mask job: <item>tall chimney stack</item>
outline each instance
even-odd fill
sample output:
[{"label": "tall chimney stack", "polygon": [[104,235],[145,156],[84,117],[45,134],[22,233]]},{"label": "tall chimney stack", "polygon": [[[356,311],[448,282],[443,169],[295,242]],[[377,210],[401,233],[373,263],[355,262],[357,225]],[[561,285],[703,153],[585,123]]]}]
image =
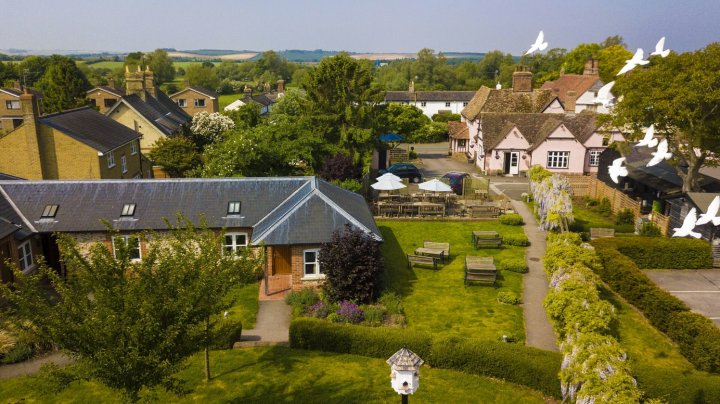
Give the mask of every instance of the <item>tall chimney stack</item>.
[{"label": "tall chimney stack", "polygon": [[575,113],[576,105],[577,95],[576,91],[570,90],[569,89],[566,93],[565,102],[565,112],[568,113]]},{"label": "tall chimney stack", "polygon": [[512,85],[513,91],[518,92],[532,92],[532,74],[527,66],[518,66],[512,76]]},{"label": "tall chimney stack", "polygon": [[244,88],[244,95],[247,97],[251,97],[252,95],[252,88],[250,86],[246,85]]},{"label": "tall chimney stack", "polygon": [[285,81],[281,79],[277,81],[277,92],[280,93],[284,93],[285,90],[284,83],[285,85]]},{"label": "tall chimney stack", "polygon": [[154,80],[154,75],[149,65],[147,65],[145,71],[143,75],[144,85],[145,90],[154,98],[157,98],[157,91]]},{"label": "tall chimney stack", "polygon": [[599,60],[595,58],[591,58],[586,61],[584,68],[583,75],[599,75]]}]

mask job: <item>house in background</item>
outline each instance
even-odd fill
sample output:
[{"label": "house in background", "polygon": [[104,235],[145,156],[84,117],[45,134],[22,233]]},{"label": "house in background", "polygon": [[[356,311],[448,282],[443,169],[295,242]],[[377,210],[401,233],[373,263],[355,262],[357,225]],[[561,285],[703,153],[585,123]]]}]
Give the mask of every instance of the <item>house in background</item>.
[{"label": "house in background", "polygon": [[[24,91],[22,85],[16,80],[12,88],[0,88],[0,134],[4,132],[10,132],[22,124],[23,119],[23,115],[20,98]],[[28,93],[35,95],[35,101],[37,110],[42,114],[42,93],[27,88]]]},{"label": "house in background", "polygon": [[422,110],[423,114],[430,118],[434,115],[443,113],[458,114],[466,107],[475,94],[475,91],[415,91],[413,82],[411,80],[408,91],[386,91],[385,96],[385,103],[397,103],[407,105],[412,105]]},{"label": "house in background", "polygon": [[[23,115],[23,124],[12,131],[0,137],[0,171],[16,177],[31,179],[108,179],[141,178],[143,174],[143,160],[139,146],[139,134],[123,126],[91,108],[86,107],[40,116],[36,99],[33,94],[26,93],[19,96]],[[145,162],[145,168],[149,168],[149,163]]]},{"label": "house in background", "polygon": [[591,59],[586,62],[583,74],[567,74],[561,73],[557,80],[544,82],[540,89],[550,90],[557,96],[567,112],[581,112],[585,110],[601,113],[607,113],[610,111],[601,104],[596,104],[595,100],[598,90],[605,84],[600,80],[598,59]]},{"label": "house in background", "polygon": [[109,78],[107,86],[98,86],[86,92],[86,97],[89,101],[90,105],[97,108],[99,112],[104,114],[111,108],[125,95],[125,90],[115,87],[113,79]]},{"label": "house in background", "polygon": [[200,112],[214,113],[219,111],[219,95],[213,91],[197,86],[191,86],[187,85],[185,89],[170,95],[170,99],[174,101],[187,114],[191,117]]},{"label": "house in background", "polygon": [[142,153],[146,154],[151,151],[155,142],[167,136],[183,133],[190,124],[192,118],[155,85],[153,72],[148,67],[143,71],[138,66],[137,71],[132,72],[126,66],[125,79],[125,94],[105,114],[115,121],[136,132],[141,136],[140,145]]},{"label": "house in background", "polygon": [[448,121],[449,151],[451,155],[460,155],[465,154],[469,159],[473,156],[470,154],[469,141],[469,131],[467,126],[464,122]]},{"label": "house in background", "polygon": [[259,105],[260,109],[260,114],[263,115],[268,114],[272,109],[273,105],[277,102],[279,98],[283,96],[285,91],[284,80],[278,80],[277,84],[276,91],[271,91],[269,85],[265,85],[265,91],[261,94],[253,96],[252,93],[252,88],[246,86],[244,90],[244,97],[236,100],[229,104],[224,109],[224,111],[234,111],[247,104],[252,103]]},{"label": "house in background", "polygon": [[[347,224],[368,234],[379,242],[383,239],[362,196],[313,177],[276,177],[269,178],[184,179],[143,181],[0,181],[0,236],[9,237],[10,232],[24,231],[23,240],[31,241],[23,256],[43,255],[47,263],[59,272],[63,271],[53,233],[58,232],[71,234],[76,238],[82,251],[97,242],[104,243],[112,250],[115,242],[129,243],[134,259],[142,260],[147,253],[147,240],[140,240],[134,236],[144,230],[153,230],[160,236],[169,229],[165,219],[173,219],[179,212],[197,225],[202,217],[210,229],[224,232],[222,249],[229,252],[248,247],[265,249],[265,268],[270,287],[275,284],[295,290],[320,284],[325,277],[319,261],[319,251],[322,243],[330,242],[335,231],[344,229]],[[119,237],[111,240],[103,220],[119,232]],[[25,267],[32,271],[33,265]]]}]

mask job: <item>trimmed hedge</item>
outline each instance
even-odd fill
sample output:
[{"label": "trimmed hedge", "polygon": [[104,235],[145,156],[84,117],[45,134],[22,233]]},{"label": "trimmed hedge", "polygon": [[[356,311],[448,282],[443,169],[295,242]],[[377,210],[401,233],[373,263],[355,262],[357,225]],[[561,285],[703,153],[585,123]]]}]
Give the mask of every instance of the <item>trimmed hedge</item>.
[{"label": "trimmed hedge", "polygon": [[615,243],[615,248],[621,253],[629,257],[641,269],[692,269],[711,268],[713,263],[711,247],[708,241],[692,239],[670,238],[640,237],[632,237]]},{"label": "trimmed hedge", "polygon": [[528,268],[526,262],[524,258],[511,258],[502,260],[497,263],[497,269],[503,271],[508,271],[520,273],[528,273]]},{"label": "trimmed hedge", "polygon": [[223,349],[230,349],[233,347],[234,343],[241,340],[242,328],[242,324],[240,320],[222,319],[220,321],[213,330],[213,338],[209,348],[214,350]]},{"label": "trimmed hedge", "polygon": [[[680,351],[697,369],[720,374],[720,330],[707,318],[691,313],[684,303],[664,290],[657,287],[638,267],[630,258],[620,253],[616,248],[617,242],[611,239],[600,239],[592,241],[600,258],[602,265],[592,269],[616,292],[641,311],[652,324],[679,345]],[[630,239],[622,239],[624,243]]]},{"label": "trimmed hedge", "polygon": [[527,386],[555,397],[560,397],[560,388],[557,377],[562,359],[560,354],[521,345],[492,341],[476,340],[453,337],[434,340],[430,334],[399,329],[385,328],[371,328],[341,324],[335,324],[308,318],[292,320],[290,327],[290,343],[293,348],[352,354],[384,359],[388,358],[400,348],[404,346],[417,354],[433,367],[450,369],[472,374],[501,378],[509,382]]},{"label": "trimmed hedge", "polygon": [[520,226],[524,224],[524,222],[522,216],[518,214],[503,214],[499,216],[499,222],[504,225],[516,226]]},{"label": "trimmed hedge", "polygon": [[508,245],[519,246],[526,246],[530,245],[528,237],[524,234],[520,234],[516,235],[502,235],[502,244]]},{"label": "trimmed hedge", "polygon": [[640,366],[634,365],[633,370],[639,387],[645,394],[646,398],[653,399],[659,399],[663,402],[677,404],[720,403],[720,386],[717,382],[717,376],[697,372],[684,374],[678,378],[678,370],[659,367]]}]

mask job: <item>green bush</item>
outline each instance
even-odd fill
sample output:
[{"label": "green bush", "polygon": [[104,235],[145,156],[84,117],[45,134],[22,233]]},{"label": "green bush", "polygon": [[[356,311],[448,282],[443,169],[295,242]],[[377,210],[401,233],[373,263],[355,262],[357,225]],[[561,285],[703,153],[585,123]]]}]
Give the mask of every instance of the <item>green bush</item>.
[{"label": "green bush", "polygon": [[528,238],[525,234],[518,234],[514,235],[504,235],[502,238],[502,243],[506,245],[519,246],[527,246],[530,244]]},{"label": "green bush", "polygon": [[673,238],[654,238],[634,237],[632,238],[625,238],[620,242],[615,243],[617,250],[624,255],[628,256],[641,269],[699,269],[712,267],[712,252],[710,244],[704,240]]},{"label": "green bush", "polygon": [[560,398],[560,390],[557,375],[560,369],[561,357],[559,353],[541,350],[521,345],[498,342],[456,338],[433,340],[430,334],[403,329],[359,327],[347,324],[333,324],[319,320],[302,318],[294,320],[290,326],[290,343],[293,348],[352,354],[376,358],[387,359],[399,349],[406,347],[421,357],[432,367],[451,369],[471,374],[480,375],[503,379],[513,383],[528,386],[549,395]]},{"label": "green bush", "polygon": [[387,311],[385,306],[379,305],[368,305],[361,307],[364,313],[364,324],[374,327],[382,325],[385,315]]},{"label": "green bush", "polygon": [[349,191],[357,193],[361,193],[360,192],[362,188],[362,184],[359,180],[355,179],[348,179],[344,180],[332,180],[331,183]]},{"label": "green bush", "polygon": [[521,303],[521,299],[514,292],[508,291],[502,291],[497,293],[497,301],[501,303],[513,305],[516,305]]},{"label": "green bush", "polygon": [[715,373],[720,373],[720,331],[711,320],[699,314],[691,312],[675,312],[670,316],[669,327],[667,333],[669,337],[678,343],[682,354],[691,361],[699,369]]},{"label": "green bush", "polygon": [[525,273],[529,271],[524,258],[512,258],[510,259],[505,259],[497,263],[497,269],[503,271],[508,271],[520,273]]},{"label": "green bush", "polygon": [[383,305],[387,311],[388,315],[404,315],[404,310],[402,304],[401,298],[397,293],[393,292],[384,292],[378,300],[378,304]]},{"label": "green bush", "polygon": [[585,202],[586,206],[589,207],[594,207],[599,205],[599,200],[595,198],[586,197]]},{"label": "green bush", "polygon": [[33,351],[32,347],[28,344],[19,340],[6,354],[2,356],[0,363],[5,364],[11,364],[21,362],[26,360],[33,356]]},{"label": "green bush", "polygon": [[616,213],[616,219],[615,223],[618,225],[628,224],[633,225],[635,220],[634,212],[631,209],[627,208],[621,210]]},{"label": "green bush", "polygon": [[516,226],[522,226],[524,223],[522,216],[518,214],[504,214],[499,216],[499,220],[501,224],[505,225]]},{"label": "green bush", "polygon": [[242,321],[225,318],[220,320],[213,330],[213,337],[209,348],[215,350],[224,349],[231,349],[236,341],[240,341],[242,332]]},{"label": "green bush", "polygon": [[661,237],[661,229],[655,223],[651,222],[646,222],[641,225],[639,231],[639,235],[646,237]]},{"label": "green bush", "polygon": [[410,150],[408,154],[408,157],[410,160],[414,160],[418,158],[418,153],[413,149],[414,150]]},{"label": "green bush", "polygon": [[607,197],[603,197],[600,201],[596,209],[596,211],[602,215],[607,216],[611,216],[612,214],[612,207],[610,202],[608,198]]},{"label": "green bush", "polygon": [[686,372],[682,377],[678,377],[678,370],[673,368],[642,366],[637,364],[632,368],[639,387],[648,399],[659,399],[663,402],[677,404],[720,403],[720,386],[717,382],[717,376],[707,374]]},{"label": "green bush", "polygon": [[286,298],[286,303],[292,306],[302,306],[303,308],[314,304],[320,300],[319,294],[312,288],[304,288],[297,292],[291,292]]}]

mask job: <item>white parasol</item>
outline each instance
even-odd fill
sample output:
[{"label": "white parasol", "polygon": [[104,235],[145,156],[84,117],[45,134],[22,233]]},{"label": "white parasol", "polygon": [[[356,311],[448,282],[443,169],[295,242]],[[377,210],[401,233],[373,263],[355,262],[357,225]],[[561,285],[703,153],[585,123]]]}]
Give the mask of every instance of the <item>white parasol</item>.
[{"label": "white parasol", "polygon": [[402,179],[399,177],[391,173],[387,172],[387,173],[380,175],[382,176],[377,177],[376,181],[380,181],[384,179],[390,179],[398,182],[402,182]]},{"label": "white parasol", "polygon": [[448,185],[436,179],[434,179],[422,183],[418,185],[420,189],[429,191],[438,192],[451,192],[452,188]]},{"label": "white parasol", "polygon": [[407,187],[400,182],[387,178],[378,181],[370,186],[375,190],[387,191],[401,189]]}]

